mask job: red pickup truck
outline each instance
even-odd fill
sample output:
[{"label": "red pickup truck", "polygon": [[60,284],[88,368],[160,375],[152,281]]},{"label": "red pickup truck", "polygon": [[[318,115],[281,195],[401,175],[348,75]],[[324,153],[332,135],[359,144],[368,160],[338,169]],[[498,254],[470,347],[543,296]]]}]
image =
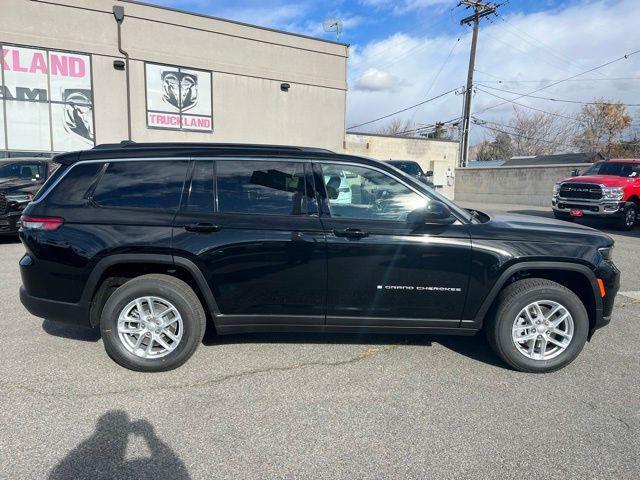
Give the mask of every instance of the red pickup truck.
[{"label": "red pickup truck", "polygon": [[559,219],[571,221],[584,216],[614,219],[619,229],[631,230],[636,222],[640,209],[640,159],[613,159],[594,163],[580,175],[562,180],[554,186],[552,205],[554,216]]}]

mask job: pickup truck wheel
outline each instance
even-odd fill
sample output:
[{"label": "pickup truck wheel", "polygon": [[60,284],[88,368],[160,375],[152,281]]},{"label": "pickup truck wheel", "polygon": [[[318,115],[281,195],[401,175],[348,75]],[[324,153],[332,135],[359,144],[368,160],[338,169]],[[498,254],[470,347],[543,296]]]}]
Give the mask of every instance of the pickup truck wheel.
[{"label": "pickup truck wheel", "polygon": [[134,278],[118,288],[108,299],[103,309],[100,324],[105,349],[110,357],[119,364],[131,370],[147,372],[167,371],[178,367],[189,359],[202,341],[205,329],[206,318],[202,305],[194,291],[184,282],[168,275],[152,274]]},{"label": "pickup truck wheel", "polygon": [[588,337],[589,323],[587,312],[582,302],[572,291],[557,283],[549,280],[534,278],[517,281],[503,290],[498,298],[495,314],[488,321],[485,331],[490,344],[496,353],[507,363],[515,369],[526,372],[541,373],[555,371],[567,365],[575,359],[582,349]]},{"label": "pickup truck wheel", "polygon": [[618,228],[625,231],[629,231],[633,229],[636,221],[637,212],[637,208],[635,204],[629,204],[624,210],[622,215],[618,221]]}]

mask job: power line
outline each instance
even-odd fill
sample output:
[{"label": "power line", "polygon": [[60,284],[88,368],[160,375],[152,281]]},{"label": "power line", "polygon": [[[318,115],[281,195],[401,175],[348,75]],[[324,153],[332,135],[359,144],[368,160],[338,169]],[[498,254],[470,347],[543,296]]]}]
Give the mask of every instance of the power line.
[{"label": "power line", "polygon": [[567,144],[559,143],[544,139],[525,135],[507,131],[493,127],[487,125],[480,122],[478,118],[473,118],[473,123],[481,127],[495,132],[502,133],[512,136],[521,138],[529,140],[552,144],[569,148],[573,149],[576,146]]},{"label": "power line", "polygon": [[502,20],[502,25],[509,29],[513,35],[528,43],[533,46],[537,46],[525,38],[512,31],[519,32],[536,42],[548,51],[550,55],[551,55],[564,62],[576,67],[578,70],[586,68],[585,66],[579,64],[574,60],[563,54],[538,38],[531,35],[522,29],[517,27],[507,20],[503,15],[496,13],[496,16]]},{"label": "power line", "polygon": [[[443,70],[449,61],[453,53],[460,41],[461,37],[458,37],[454,43],[448,54],[430,83],[430,85],[425,94],[425,96],[429,95],[434,86]],[[417,111],[418,110],[414,110],[412,117],[412,121],[414,119]]]},{"label": "power line", "polygon": [[439,124],[443,126],[449,124],[455,123],[460,121],[460,117],[456,117],[449,120],[442,122],[437,122],[432,124],[424,125],[420,127],[413,129],[403,131],[396,134],[397,136],[413,133],[417,133],[422,132],[429,129],[434,128]]},{"label": "power line", "polygon": [[428,99],[418,103],[402,109],[380,117],[375,119],[352,126],[347,128],[347,131],[385,119],[403,112],[407,111],[435,100],[445,96],[456,91],[458,89],[456,88],[450,90]]},{"label": "power line", "polygon": [[[480,83],[483,87],[488,88],[499,91],[516,95],[521,95],[525,97],[558,102],[587,105],[595,105],[603,102],[590,102],[574,100],[564,99],[560,99],[549,97],[536,96],[536,95],[523,94],[520,92],[516,92],[488,85],[483,85]],[[640,104],[627,104],[621,103],[628,107],[640,107]]]},{"label": "power line", "polygon": [[[476,72],[487,75],[500,80],[481,80],[478,82],[487,83],[535,83],[548,82],[550,79],[526,80],[502,80],[498,77],[494,75],[487,72],[481,71],[476,69]],[[601,78],[589,78],[575,79],[565,80],[563,81],[584,82],[611,81],[636,80],[640,80],[640,77],[605,77]]]},{"label": "power line", "polygon": [[627,59],[633,55],[640,53],[640,49],[639,49],[607,62],[582,72],[560,80],[555,81],[547,85],[526,93],[519,96],[514,99],[505,101],[486,108],[476,113],[480,114],[486,112],[486,111],[516,100],[525,96],[533,94],[551,87],[564,82],[578,77],[585,74],[592,72],[610,65],[619,61]]},{"label": "power line", "polygon": [[[581,123],[577,120],[569,116],[553,112],[551,112],[534,107],[511,100],[505,98],[487,91],[480,88],[476,87],[477,90],[497,98],[505,101],[503,103],[509,103],[540,112],[546,114],[569,120],[577,123]],[[520,96],[516,98],[521,98]]]}]

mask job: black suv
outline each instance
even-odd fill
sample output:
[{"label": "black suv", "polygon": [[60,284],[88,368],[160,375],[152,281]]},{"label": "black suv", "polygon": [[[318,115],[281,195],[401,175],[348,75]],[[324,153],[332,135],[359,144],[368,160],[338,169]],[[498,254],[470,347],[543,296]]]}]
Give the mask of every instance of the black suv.
[{"label": "black suv", "polygon": [[483,329],[496,352],[512,367],[532,373],[559,369],[573,360],[596,329],[608,323],[619,284],[619,272],[611,260],[613,240],[599,231],[558,221],[463,210],[412,178],[383,163],[318,149],[273,146],[178,144],[131,144],[96,147],[92,150],[59,155],[55,159],[61,166],[24,211],[20,236],[27,252],[20,261],[23,286],[20,291],[22,303],[35,316],[100,328],[107,353],[124,367],[144,371],[165,371],[185,363],[201,342],[207,323],[219,334],[242,332],[381,332],[472,335]]},{"label": "black suv", "polygon": [[22,211],[31,200],[57,165],[50,161],[39,158],[14,158],[9,160],[0,160],[0,234],[17,234],[20,225],[19,221]]}]

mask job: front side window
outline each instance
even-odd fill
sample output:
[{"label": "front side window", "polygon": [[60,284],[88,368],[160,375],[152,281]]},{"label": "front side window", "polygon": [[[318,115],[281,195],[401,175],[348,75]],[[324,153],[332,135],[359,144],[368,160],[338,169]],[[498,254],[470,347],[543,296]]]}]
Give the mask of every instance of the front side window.
[{"label": "front side window", "polygon": [[93,196],[93,200],[97,205],[107,207],[161,209],[166,210],[176,210],[178,206],[187,168],[187,161],[162,160],[150,161],[120,161],[110,163],[95,189]]},{"label": "front side window", "polygon": [[368,220],[406,221],[408,213],[425,207],[429,200],[392,177],[380,171],[365,167],[335,164],[323,164],[322,169],[330,210],[332,217]]},{"label": "front side window", "polygon": [[297,162],[275,161],[224,160],[216,162],[218,205],[219,212],[224,213],[281,215],[302,215],[307,213],[307,192],[304,169],[304,164]]}]

